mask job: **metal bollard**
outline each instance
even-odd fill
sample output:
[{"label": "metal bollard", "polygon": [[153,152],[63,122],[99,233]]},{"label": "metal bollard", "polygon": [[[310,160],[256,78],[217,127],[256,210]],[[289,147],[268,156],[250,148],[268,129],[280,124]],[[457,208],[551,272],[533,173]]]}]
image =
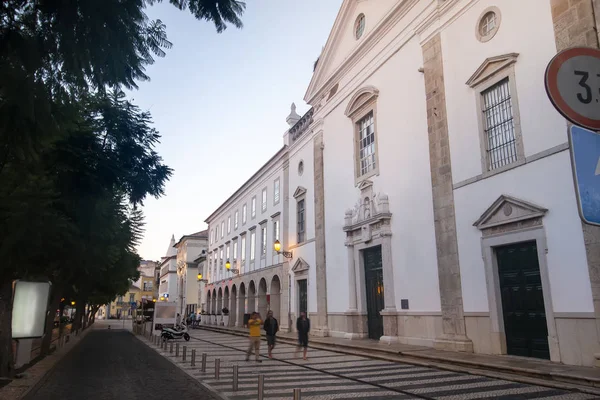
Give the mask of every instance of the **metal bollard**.
[{"label": "metal bollard", "polygon": [[293,399],[296,400],[301,400],[301,389],[299,388],[295,388],[293,392]]},{"label": "metal bollard", "polygon": [[201,372],[204,373],[206,372],[207,354],[205,353],[202,354],[201,363]]},{"label": "metal bollard", "polygon": [[217,358],[215,360],[215,379],[219,380],[220,374],[220,360],[221,359]]},{"label": "metal bollard", "polygon": [[173,352],[173,341],[172,343],[171,341],[170,346],[169,352],[172,354]]},{"label": "metal bollard", "polygon": [[238,377],[239,369],[238,365],[234,365],[233,368],[233,391],[237,391],[238,389]]},{"label": "metal bollard", "polygon": [[262,374],[261,373],[258,377],[258,395],[257,399],[259,400],[263,400],[264,392],[264,375]]},{"label": "metal bollard", "polygon": [[194,349],[192,349],[191,354],[191,365],[192,367],[195,366],[195,362],[196,350]]},{"label": "metal bollard", "polygon": [[175,350],[175,356],[178,357],[179,357],[179,343],[176,343]]},{"label": "metal bollard", "polygon": [[187,352],[187,347],[185,346],[183,346],[183,350],[182,359],[185,363],[186,360]]}]

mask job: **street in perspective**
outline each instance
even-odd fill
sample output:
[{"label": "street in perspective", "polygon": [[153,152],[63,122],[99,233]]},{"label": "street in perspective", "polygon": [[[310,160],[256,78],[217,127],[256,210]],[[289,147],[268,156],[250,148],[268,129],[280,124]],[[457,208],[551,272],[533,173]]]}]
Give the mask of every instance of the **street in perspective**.
[{"label": "street in perspective", "polygon": [[56,400],[169,399],[600,399],[600,0],[319,0],[287,1],[193,0],[92,0],[63,2],[4,0],[0,6],[0,233],[0,399]]}]

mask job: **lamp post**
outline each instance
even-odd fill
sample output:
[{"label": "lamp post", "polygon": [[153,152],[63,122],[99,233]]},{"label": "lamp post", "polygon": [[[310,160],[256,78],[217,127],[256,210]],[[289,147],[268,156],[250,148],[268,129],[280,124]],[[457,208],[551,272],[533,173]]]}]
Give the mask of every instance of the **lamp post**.
[{"label": "lamp post", "polygon": [[227,260],[225,266],[228,271],[230,271],[235,274],[239,274],[240,270],[235,268],[232,269],[231,266],[231,264],[229,260]]},{"label": "lamp post", "polygon": [[273,247],[275,251],[277,254],[281,254],[286,258],[290,259],[294,257],[293,256],[292,252],[285,251],[281,251],[282,246],[278,239],[274,243]]}]

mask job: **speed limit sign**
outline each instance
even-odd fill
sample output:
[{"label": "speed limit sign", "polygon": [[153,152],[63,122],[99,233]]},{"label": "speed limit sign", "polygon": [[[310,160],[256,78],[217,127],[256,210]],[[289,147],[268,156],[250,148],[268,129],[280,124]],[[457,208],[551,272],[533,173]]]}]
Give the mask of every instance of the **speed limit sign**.
[{"label": "speed limit sign", "polygon": [[564,50],[556,55],[548,64],[545,75],[545,85],[548,96],[556,109],[567,119],[577,125],[600,132],[600,50],[592,48],[577,47]]}]

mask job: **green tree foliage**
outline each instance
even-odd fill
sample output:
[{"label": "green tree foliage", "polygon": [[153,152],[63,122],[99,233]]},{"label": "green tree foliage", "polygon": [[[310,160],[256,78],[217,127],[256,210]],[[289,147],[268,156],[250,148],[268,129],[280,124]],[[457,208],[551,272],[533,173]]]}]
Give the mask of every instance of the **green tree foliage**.
[{"label": "green tree foliage", "polygon": [[[136,89],[138,81],[149,80],[145,69],[173,45],[167,37],[165,24],[160,20],[152,20],[145,14],[146,8],[161,0],[5,0],[0,3],[0,233],[0,368],[0,376],[10,376],[12,372],[11,331],[11,282],[15,279],[49,279],[54,286],[49,310],[56,310],[67,298],[76,301],[79,316],[87,303],[96,306],[126,292],[132,281],[137,279],[140,259],[135,250],[143,230],[143,216],[139,208],[147,196],[159,197],[164,194],[164,185],[172,173],[155,151],[160,135],[152,126],[151,116],[127,100],[122,89]],[[213,22],[220,33],[230,24],[240,28],[245,3],[234,0],[169,0],[171,4],[182,10],[187,10],[198,19]],[[47,351],[50,342],[46,336],[44,344]]]}]

